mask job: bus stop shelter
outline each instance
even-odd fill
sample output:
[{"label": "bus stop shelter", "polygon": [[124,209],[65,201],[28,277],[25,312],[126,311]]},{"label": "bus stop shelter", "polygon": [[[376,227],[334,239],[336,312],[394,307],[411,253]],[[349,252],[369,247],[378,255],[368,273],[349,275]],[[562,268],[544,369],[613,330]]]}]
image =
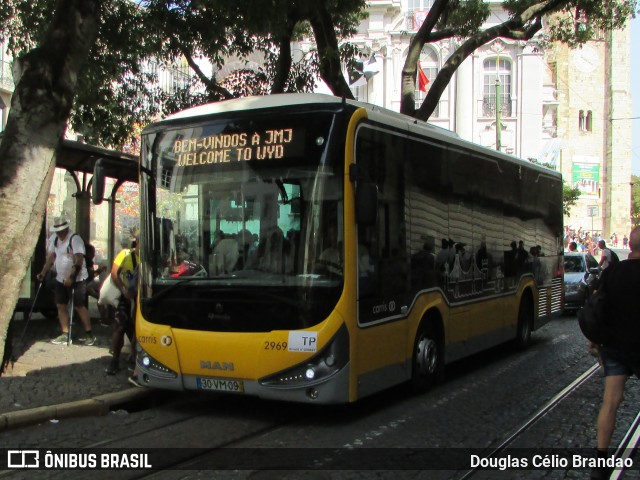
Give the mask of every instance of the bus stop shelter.
[{"label": "bus stop shelter", "polygon": [[[126,182],[138,182],[139,163],[137,156],[118,151],[99,147],[72,140],[63,140],[56,153],[56,167],[67,171],[75,184],[76,189],[73,195],[75,202],[75,218],[71,219],[75,231],[86,241],[90,240],[91,220],[91,193],[93,174],[96,163],[100,162],[107,176],[114,180],[111,190],[104,192],[108,206],[107,247],[107,259],[109,266],[115,257],[115,230],[116,196],[119,188]],[[45,217],[29,270],[23,284],[23,291],[14,310],[25,312],[31,308],[37,289],[37,275],[45,261],[45,247],[49,233],[46,229],[47,221]],[[44,312],[51,307],[51,299],[41,295],[34,309]]]}]

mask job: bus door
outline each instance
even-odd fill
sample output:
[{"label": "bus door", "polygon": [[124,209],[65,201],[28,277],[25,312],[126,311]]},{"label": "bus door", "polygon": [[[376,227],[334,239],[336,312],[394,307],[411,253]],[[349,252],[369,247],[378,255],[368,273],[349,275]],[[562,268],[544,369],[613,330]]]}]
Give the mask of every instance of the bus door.
[{"label": "bus door", "polygon": [[356,157],[357,175],[361,182],[374,182],[378,189],[377,219],[375,225],[357,225],[357,256],[358,288],[357,292],[358,348],[355,353],[354,364],[359,380],[359,397],[367,394],[370,389],[378,389],[386,383],[392,384],[400,376],[406,375],[406,346],[408,342],[409,272],[406,245],[407,234],[405,216],[403,162],[396,157],[399,146],[393,143],[398,138],[388,133],[362,126],[358,133],[356,144]]}]

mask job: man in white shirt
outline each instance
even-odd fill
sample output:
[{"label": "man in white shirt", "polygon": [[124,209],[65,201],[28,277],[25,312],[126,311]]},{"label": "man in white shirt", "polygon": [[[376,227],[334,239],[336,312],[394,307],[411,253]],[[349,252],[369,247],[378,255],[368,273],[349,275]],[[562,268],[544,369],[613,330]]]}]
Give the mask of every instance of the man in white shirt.
[{"label": "man in white shirt", "polygon": [[607,248],[604,240],[599,240],[597,247],[601,249],[601,257],[599,265],[603,270],[607,268],[611,264],[612,260],[612,255],[610,249]]},{"label": "man in white shirt", "polygon": [[43,280],[55,261],[56,277],[54,296],[62,334],[50,342],[57,344],[64,344],[69,342],[68,338],[70,314],[67,306],[73,292],[73,305],[79,316],[85,329],[86,335],[78,339],[83,345],[93,345],[96,339],[92,332],[91,321],[86,303],[86,281],[88,277],[85,261],[85,245],[80,236],[70,230],[68,220],[64,217],[56,217],[50,231],[54,233],[48,240],[47,251],[47,259],[42,270],[37,276],[39,282]]}]

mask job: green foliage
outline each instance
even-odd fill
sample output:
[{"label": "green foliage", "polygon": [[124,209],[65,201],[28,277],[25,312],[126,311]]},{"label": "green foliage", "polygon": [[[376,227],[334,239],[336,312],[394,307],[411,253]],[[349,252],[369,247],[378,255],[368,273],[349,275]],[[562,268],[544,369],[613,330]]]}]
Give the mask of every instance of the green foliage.
[{"label": "green foliage", "polygon": [[632,175],[632,189],[631,193],[632,203],[632,208],[631,215],[634,227],[640,225],[640,176]]},{"label": "green foliage", "polygon": [[467,1],[456,0],[449,3],[445,11],[440,17],[436,27],[437,29],[442,30],[446,28],[451,29],[454,35],[466,37],[476,34],[480,29],[482,25],[488,18],[490,14],[490,7],[489,3],[482,0],[465,0]]},{"label": "green foliage", "polygon": [[570,215],[570,211],[571,207],[575,206],[578,199],[581,193],[580,188],[573,188],[563,183],[563,212],[568,218]]},{"label": "green foliage", "polygon": [[56,7],[56,0],[41,0],[37,1],[23,0],[3,0],[0,4],[0,41],[6,41],[7,50],[15,55],[25,53],[39,45],[43,39],[49,24],[48,19],[52,18]]},{"label": "green foliage", "polygon": [[[561,41],[573,48],[595,38],[599,32],[613,30],[622,28],[635,13],[637,0],[569,0],[564,2],[560,2],[559,6],[553,9],[554,16],[547,21],[547,27],[544,32],[547,41]],[[516,4],[521,2],[510,0],[507,4]]]},{"label": "green foliage", "polygon": [[[321,65],[337,65],[325,61],[339,55],[343,66],[352,64],[360,55],[358,48],[346,40],[353,36],[365,15],[366,0],[255,0],[248,2],[233,0],[105,0],[99,37],[92,51],[89,67],[81,75],[70,126],[92,143],[117,147],[129,142],[136,129],[158,115],[206,102],[243,95],[268,93],[278,80],[282,92],[312,91]],[[560,40],[574,46],[592,38],[596,31],[621,27],[635,9],[636,0],[506,0],[503,5],[509,13],[509,20],[517,19],[502,35],[513,38],[528,38],[539,30],[544,15],[547,41]],[[16,59],[40,44],[58,0],[4,0],[0,5],[0,39],[5,39],[8,50]],[[483,0],[447,0],[433,4],[445,5],[435,23],[439,37],[468,39],[483,34],[482,25],[490,13],[490,2]],[[188,60],[192,69],[198,64],[207,63],[213,66],[214,72],[196,72],[194,81],[169,91],[156,88],[154,72],[143,71],[151,58],[167,68],[184,59]],[[303,36],[327,34],[332,31],[340,41],[338,52],[334,47],[314,50],[293,62],[279,62],[281,53],[289,55],[282,47]],[[242,62],[251,59],[254,65],[223,81],[214,76],[230,58]],[[443,82],[434,79],[425,103],[436,105],[452,71],[442,68]],[[520,20],[522,13],[536,5],[542,7],[539,13]],[[326,27],[323,33],[314,32],[309,23],[317,20]],[[331,80],[342,78],[342,72],[330,72]]]}]

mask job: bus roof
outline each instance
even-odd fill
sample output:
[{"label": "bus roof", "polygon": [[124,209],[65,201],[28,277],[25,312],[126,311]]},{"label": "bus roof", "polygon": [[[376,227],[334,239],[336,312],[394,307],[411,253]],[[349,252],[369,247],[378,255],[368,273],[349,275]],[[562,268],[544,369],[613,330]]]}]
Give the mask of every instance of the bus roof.
[{"label": "bus roof", "polygon": [[287,93],[245,97],[210,103],[186,109],[168,116],[164,119],[149,125],[146,130],[152,127],[176,121],[192,119],[197,121],[197,117],[204,117],[234,111],[242,111],[301,105],[337,104],[344,103],[356,108],[362,108],[366,109],[371,120],[378,121],[408,132],[418,133],[447,141],[461,147],[468,148],[480,153],[485,153],[512,161],[519,162],[533,169],[537,169],[548,174],[560,176],[560,173],[542,166],[503,152],[499,152],[460,138],[457,133],[415,118],[375,105],[325,94],[309,93]]}]

